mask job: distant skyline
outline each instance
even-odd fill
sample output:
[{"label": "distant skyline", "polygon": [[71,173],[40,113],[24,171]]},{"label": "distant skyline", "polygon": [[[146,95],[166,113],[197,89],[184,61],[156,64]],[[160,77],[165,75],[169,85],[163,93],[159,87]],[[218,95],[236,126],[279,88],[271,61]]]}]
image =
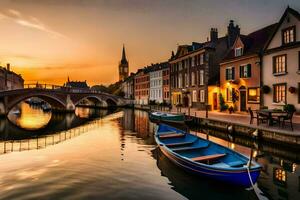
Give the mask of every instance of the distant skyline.
[{"label": "distant skyline", "polygon": [[178,44],[189,44],[194,41],[199,42],[206,41],[211,27],[218,28],[219,36],[225,35],[228,23],[231,18],[241,27],[241,33],[246,34],[270,24],[277,22],[288,5],[300,12],[300,0],[294,0],[191,0],[187,1],[175,0],[112,0],[108,1],[100,0],[1,0],[0,5],[0,65],[5,66],[7,62],[11,63],[12,69],[17,73],[22,74],[26,82],[34,82],[38,80],[42,82],[61,84],[65,82],[69,76],[71,80],[87,80],[90,85],[112,83],[118,80],[118,65],[121,58],[123,42],[126,49],[126,55],[129,61],[129,72],[135,72],[138,68],[158,62],[163,62],[170,58],[171,51],[176,49]]}]

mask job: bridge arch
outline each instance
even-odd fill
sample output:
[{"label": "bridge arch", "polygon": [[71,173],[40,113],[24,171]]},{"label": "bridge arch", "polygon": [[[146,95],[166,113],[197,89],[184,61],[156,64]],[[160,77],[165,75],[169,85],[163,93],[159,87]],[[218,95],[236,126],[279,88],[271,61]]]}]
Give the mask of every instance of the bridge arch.
[{"label": "bridge arch", "polygon": [[48,103],[51,105],[52,109],[59,109],[63,110],[66,109],[66,103],[60,99],[55,96],[50,94],[41,93],[37,93],[35,94],[30,94],[20,95],[15,98],[15,99],[10,102],[8,102],[6,109],[6,110],[8,114],[10,110],[19,103],[25,100],[30,98],[35,97],[39,98]]},{"label": "bridge arch", "polygon": [[86,99],[94,103],[94,106],[103,107],[107,107],[109,106],[106,100],[100,97],[101,96],[93,95],[86,95],[88,96],[83,96],[85,97],[81,98],[75,102],[74,103],[75,106],[78,106],[82,101]]}]

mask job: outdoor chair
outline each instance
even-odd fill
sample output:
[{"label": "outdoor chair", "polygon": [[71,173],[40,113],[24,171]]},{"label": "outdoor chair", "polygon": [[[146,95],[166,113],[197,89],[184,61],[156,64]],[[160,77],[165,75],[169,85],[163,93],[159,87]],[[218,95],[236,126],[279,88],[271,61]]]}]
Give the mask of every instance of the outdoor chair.
[{"label": "outdoor chair", "polygon": [[293,121],[292,123],[293,116],[295,112],[296,111],[288,111],[286,115],[280,116],[278,118],[279,122],[283,121],[282,122],[282,127],[286,126],[285,125],[285,123],[290,123],[291,129],[293,132]]},{"label": "outdoor chair", "polygon": [[258,112],[255,117],[253,110],[252,110],[249,106],[248,111],[250,115],[250,124],[253,124],[253,120],[256,119],[257,119],[257,124],[258,126],[260,122],[263,123],[268,121],[268,120],[267,116],[260,115]]}]

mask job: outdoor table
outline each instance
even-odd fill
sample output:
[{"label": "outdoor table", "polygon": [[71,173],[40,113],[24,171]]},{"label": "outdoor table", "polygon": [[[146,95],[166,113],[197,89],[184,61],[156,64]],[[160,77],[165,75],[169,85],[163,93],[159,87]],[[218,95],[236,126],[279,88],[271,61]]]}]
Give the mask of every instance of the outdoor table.
[{"label": "outdoor table", "polygon": [[273,124],[273,116],[281,116],[286,114],[286,112],[282,110],[274,109],[263,109],[261,110],[260,111],[259,109],[258,114],[263,115],[268,117],[268,122],[269,126],[272,126]]}]

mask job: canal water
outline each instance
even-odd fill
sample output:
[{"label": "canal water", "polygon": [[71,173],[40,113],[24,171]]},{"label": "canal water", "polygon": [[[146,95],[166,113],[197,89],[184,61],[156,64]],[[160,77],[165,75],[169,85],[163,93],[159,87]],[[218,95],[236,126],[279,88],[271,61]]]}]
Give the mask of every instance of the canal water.
[{"label": "canal water", "polygon": [[[129,109],[112,111],[83,108],[77,108],[76,114],[53,114],[43,112],[40,108],[32,107],[25,103],[21,106],[21,113],[10,113],[8,119],[0,119],[0,199],[257,199],[255,193],[251,190],[237,188],[200,177],[196,177],[183,171],[171,163],[156,147],[153,135],[156,125],[149,122],[147,112]],[[261,143],[244,138],[230,137],[226,134],[203,129],[204,130],[194,129],[193,133],[245,154],[249,155],[253,147],[254,157],[263,167],[257,186],[268,199],[300,199],[300,186],[299,151],[267,143]]]}]

